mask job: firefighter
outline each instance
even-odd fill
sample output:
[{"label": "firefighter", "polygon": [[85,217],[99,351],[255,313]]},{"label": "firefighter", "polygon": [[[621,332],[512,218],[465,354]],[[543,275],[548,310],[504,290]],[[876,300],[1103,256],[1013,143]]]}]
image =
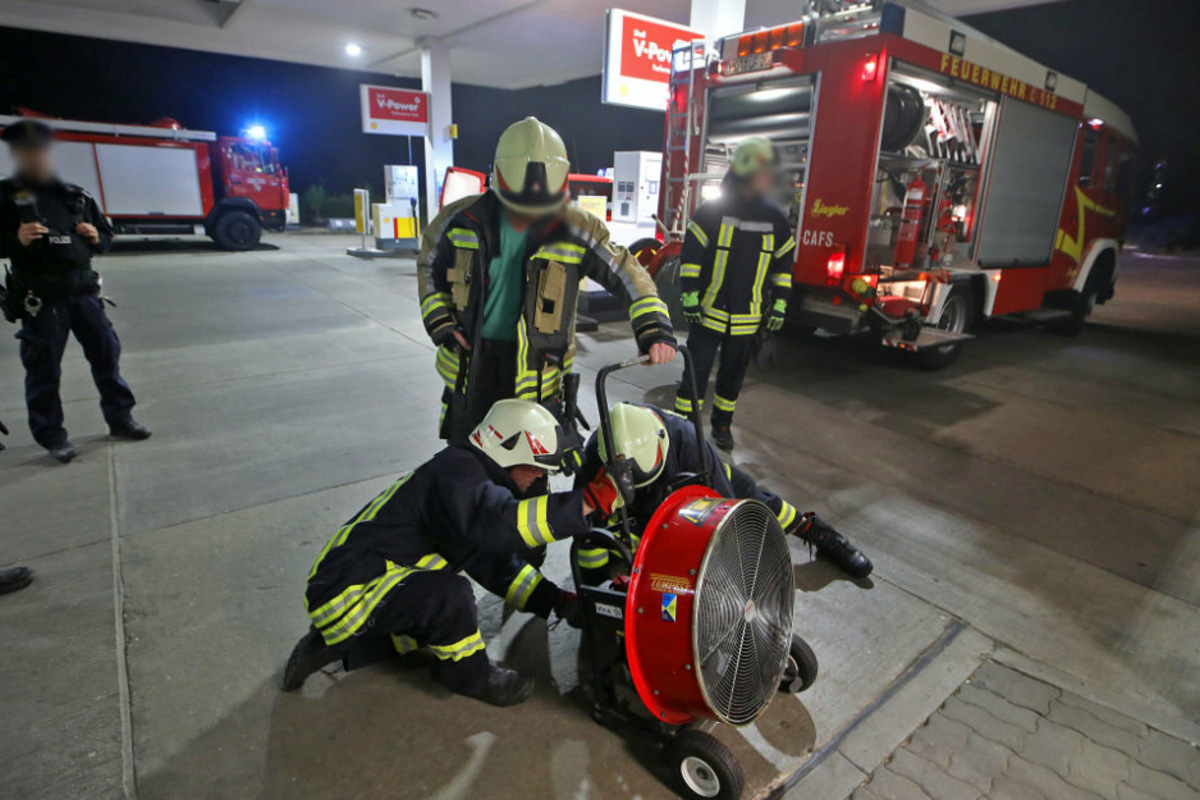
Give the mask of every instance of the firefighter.
[{"label": "firefighter", "polygon": [[114,231],[92,197],[83,188],[61,181],[52,170],[52,129],[38,120],[24,120],[5,127],[0,138],[9,145],[16,168],[14,176],[0,182],[0,256],[11,260],[4,312],[9,321],[21,321],[20,356],[26,372],[25,393],[29,424],[34,439],[58,462],[70,462],[78,453],[63,425],[63,411],[59,392],[62,358],[70,333],[78,340],[91,367],[93,380],[100,394],[100,406],[112,437],[144,441],[152,432],[132,418],[135,397],[119,371],[120,341],[105,313],[98,274],[92,269],[92,257],[107,251]]},{"label": "firefighter", "polygon": [[720,352],[711,418],[713,439],[720,448],[731,451],[735,445],[730,425],[759,328],[772,332],[782,328],[791,292],[791,254],[796,244],[786,217],[770,198],[775,181],[777,156],[773,146],[766,138],[750,137],[739,145],[723,182],[722,195],[698,206],[687,228],[680,256],[681,301],[689,327],[688,344],[696,371],[697,398],[691,397],[691,383],[686,371],[677,393],[675,410],[690,415],[693,405],[703,403],[712,366]]},{"label": "firefighter", "polygon": [[563,376],[572,369],[577,295],[583,277],[596,280],[627,306],[639,350],[650,355],[655,364],[673,359],[676,345],[666,306],[657,296],[653,281],[629,251],[611,242],[603,221],[567,204],[569,163],[563,140],[552,128],[530,116],[504,130],[496,149],[490,191],[448,204],[426,229],[418,262],[419,293],[424,324],[437,349],[436,367],[444,382],[441,437],[462,443],[494,401],[514,397],[556,405]]},{"label": "firefighter", "polygon": [[309,574],[305,603],[313,625],[293,650],[285,670],[283,690],[297,691],[310,674],[345,656],[358,638],[389,635],[396,650],[402,654],[424,646],[437,658],[436,675],[454,691],[499,706],[518,704],[531,695],[532,678],[490,664],[479,630],[473,590],[463,571],[518,609],[547,619],[552,611],[576,625],[580,608],[575,596],[550,582],[524,557],[552,541],[587,533],[586,517],[597,507],[611,509],[616,484],[602,476],[578,491],[532,495],[529,490],[561,465],[562,428],[549,410],[529,401],[510,399],[496,403],[464,445],[450,445],[415,470],[399,478],[343,526],[323,550]]},{"label": "firefighter", "polygon": [[[800,514],[793,505],[757,485],[753,478],[736,467],[722,463],[712,443],[704,442],[708,453],[702,458],[695,427],[690,420],[651,405],[617,403],[611,410],[614,445],[619,457],[630,462],[635,495],[627,507],[631,518],[645,524],[682,476],[701,473],[707,465],[711,473],[714,490],[723,497],[760,500],[776,515],[785,532],[797,536],[814,548],[817,554],[854,578],[866,578],[874,568],[869,558],[814,513]],[[576,478],[578,485],[583,486],[603,475],[604,449],[599,436],[593,435],[585,446],[582,466]],[[581,549],[578,560],[589,583],[595,584],[607,576],[608,551],[603,549]]]}]

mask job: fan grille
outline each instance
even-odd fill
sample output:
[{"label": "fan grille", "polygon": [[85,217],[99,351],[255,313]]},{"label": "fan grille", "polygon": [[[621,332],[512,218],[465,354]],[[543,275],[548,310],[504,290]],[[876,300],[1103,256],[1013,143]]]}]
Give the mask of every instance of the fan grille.
[{"label": "fan grille", "polygon": [[779,686],[791,640],[794,582],[790,552],[781,525],[765,505],[756,501],[741,502],[725,516],[710,542],[697,579],[693,635],[696,663],[705,702],[723,720],[736,726],[750,722],[765,708]]}]

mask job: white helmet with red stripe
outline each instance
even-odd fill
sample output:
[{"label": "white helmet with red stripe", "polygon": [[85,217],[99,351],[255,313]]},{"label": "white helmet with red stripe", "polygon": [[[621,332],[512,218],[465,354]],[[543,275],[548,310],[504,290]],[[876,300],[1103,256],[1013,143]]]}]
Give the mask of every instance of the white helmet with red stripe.
[{"label": "white helmet with red stripe", "polygon": [[[619,457],[632,461],[635,486],[640,488],[648,485],[657,479],[663,471],[670,441],[664,423],[656,413],[648,408],[628,403],[617,403],[612,408],[610,416],[615,447]],[[601,459],[608,461],[606,450],[601,436],[599,444]]]},{"label": "white helmet with red stripe", "polygon": [[555,471],[561,468],[562,454],[561,449],[562,429],[553,414],[535,402],[517,399],[507,399],[496,402],[468,439],[471,443],[503,468],[525,465]]}]

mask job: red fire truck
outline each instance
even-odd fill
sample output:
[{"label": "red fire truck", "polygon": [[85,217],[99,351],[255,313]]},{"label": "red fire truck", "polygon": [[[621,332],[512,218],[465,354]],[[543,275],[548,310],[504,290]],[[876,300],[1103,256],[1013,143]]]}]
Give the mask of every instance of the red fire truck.
[{"label": "red fire truck", "polygon": [[[671,231],[681,232],[697,202],[716,193],[732,151],[747,136],[766,136],[777,145],[786,181],[783,203],[797,231],[792,323],[839,334],[869,333],[930,369],[949,365],[979,318],[1013,314],[1076,334],[1095,304],[1112,299],[1133,174],[1137,136],[1127,114],[1095,92],[916,0],[841,3],[837,12],[813,14],[793,23],[678,48],[674,54],[660,217]],[[672,245],[666,245],[657,263],[670,264]]]},{"label": "red fire truck", "polygon": [[[263,229],[284,230],[289,202],[288,172],[279,164],[277,152],[267,141],[184,129],[173,119],[165,118],[148,125],[121,125],[50,118],[30,113],[55,128],[57,168],[63,180],[80,185],[92,194],[119,234],[156,235],[205,234],[227,250],[247,250],[257,245]],[[0,150],[0,176],[13,171],[6,147]],[[0,116],[0,129],[24,117]]]}]

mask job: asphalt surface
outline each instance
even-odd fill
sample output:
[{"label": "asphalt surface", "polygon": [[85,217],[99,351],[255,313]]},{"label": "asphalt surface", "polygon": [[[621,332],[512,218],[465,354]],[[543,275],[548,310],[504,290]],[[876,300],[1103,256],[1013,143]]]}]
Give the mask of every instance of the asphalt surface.
[{"label": "asphalt surface", "polygon": [[[577,688],[577,633],[504,611],[494,598],[481,597],[481,626],[493,657],[527,668],[540,678],[534,701],[503,711],[447,695],[417,662],[314,676],[299,696],[275,690],[286,653],[306,628],[301,591],[311,561],[335,528],[394,477],[435,452],[439,383],[420,322],[412,261],[361,262],[343,254],[353,237],[284,235],[248,254],[224,254],[205,244],[125,245],[101,262],[141,420],[156,431],[146,443],[109,442],[79,348],[69,346],[62,385],[69,429],[83,454],[67,467],[50,462],[24,429],[16,342],[0,337],[0,416],[14,430],[0,459],[0,562],[37,568],[33,587],[0,599],[0,709],[0,796],[7,798],[528,798],[656,798],[672,796],[653,746],[592,723]],[[747,797],[792,789],[795,797],[887,796],[872,777],[902,768],[915,736],[944,713],[974,674],[997,664],[1185,745],[1200,735],[1200,259],[1127,254],[1115,297],[1078,338],[1064,338],[1015,322],[990,322],[946,372],[921,373],[857,341],[784,338],[774,370],[753,372],[737,409],[735,461],[802,508],[818,510],[874,557],[877,572],[868,581],[850,582],[796,544],[797,627],[821,656],[821,676],[812,691],[777,702],[749,729],[721,731],[747,772]],[[614,322],[579,338],[586,392],[598,367],[632,353],[628,327]],[[623,373],[611,396],[669,404],[678,365]],[[1186,751],[1166,749],[1161,772],[1189,776]],[[553,548],[546,572],[565,580],[565,547]]]}]

